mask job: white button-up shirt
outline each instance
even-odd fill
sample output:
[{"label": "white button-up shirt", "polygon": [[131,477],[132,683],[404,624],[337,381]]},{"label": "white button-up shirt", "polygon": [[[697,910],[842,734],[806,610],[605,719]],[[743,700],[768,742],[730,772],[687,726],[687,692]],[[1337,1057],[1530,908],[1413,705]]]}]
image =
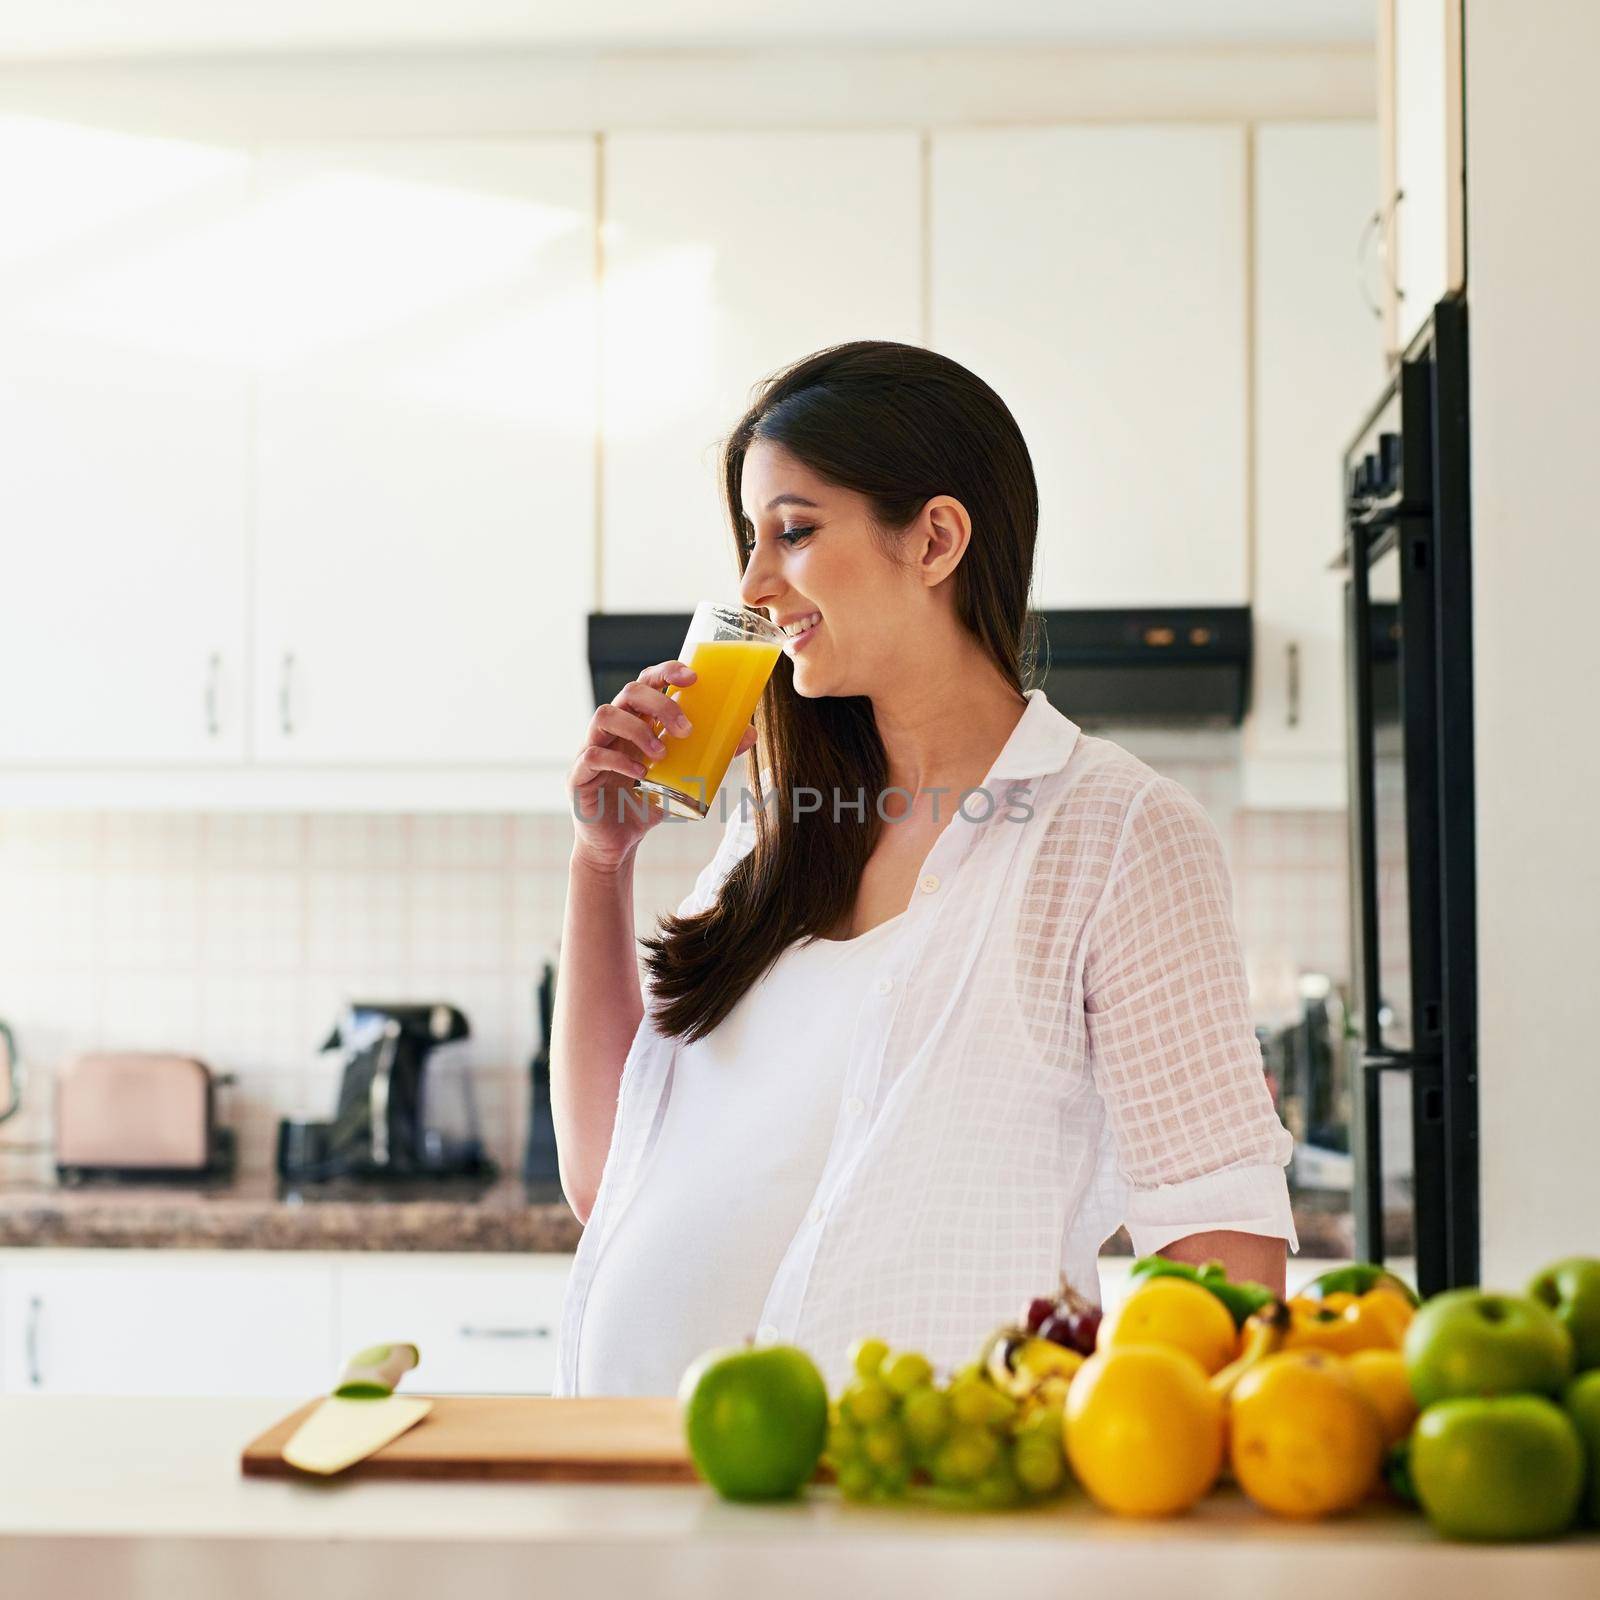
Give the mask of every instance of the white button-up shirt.
[{"label": "white button-up shirt", "polygon": [[[870,1333],[950,1368],[975,1358],[986,1335],[1066,1276],[1094,1298],[1100,1245],[1124,1223],[1140,1255],[1194,1233],[1223,1229],[1284,1238],[1296,1246],[1284,1170],[1294,1145],[1271,1104],[1250,1012],[1227,867],[1216,826],[1192,795],[1111,741],[1084,734],[1036,689],[983,784],[936,838],[899,926],[874,952],[881,968],[859,1016],[832,1141],[815,1197],[778,1267],[755,1337],[805,1347],[835,1389],[847,1379],[849,1343]],[[679,1043],[656,1030],[647,1009],[624,1066],[611,1147],[568,1283],[558,1339],[556,1395],[573,1395],[586,1292],[618,1217],[639,1198]],[[755,843],[754,809],[731,810],[718,851],[679,910],[683,915],[712,904],[726,873]]]}]

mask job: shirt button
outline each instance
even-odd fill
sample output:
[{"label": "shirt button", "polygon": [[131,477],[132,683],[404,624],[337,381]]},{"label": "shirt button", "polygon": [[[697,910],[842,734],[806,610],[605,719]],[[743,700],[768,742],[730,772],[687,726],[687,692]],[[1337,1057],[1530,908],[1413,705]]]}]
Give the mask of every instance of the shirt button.
[{"label": "shirt button", "polygon": [[926,893],[931,893],[937,890],[941,882],[937,875],[930,874],[922,878],[919,888]]},{"label": "shirt button", "polygon": [[851,1097],[846,1104],[846,1110],[853,1117],[858,1117],[865,1111],[865,1103],[858,1097]]},{"label": "shirt button", "polygon": [[758,1331],[758,1338],[764,1342],[772,1342],[778,1339],[778,1330],[774,1325],[766,1324],[760,1327]]},{"label": "shirt button", "polygon": [[824,1214],[822,1206],[814,1206],[810,1213],[810,1219],[813,1224],[820,1224]]},{"label": "shirt button", "polygon": [[873,987],[875,992],[880,995],[887,995],[892,991],[893,981],[887,977],[881,977],[875,981]]}]

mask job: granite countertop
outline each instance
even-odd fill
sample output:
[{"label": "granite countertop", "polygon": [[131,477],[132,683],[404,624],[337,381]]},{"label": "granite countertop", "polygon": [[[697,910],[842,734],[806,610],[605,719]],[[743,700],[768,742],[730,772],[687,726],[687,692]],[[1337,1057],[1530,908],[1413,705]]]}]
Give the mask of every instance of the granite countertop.
[{"label": "granite countertop", "polygon": [[41,1182],[0,1181],[0,1248],[268,1250],[522,1253],[571,1253],[583,1229],[555,1184],[528,1188],[516,1177],[503,1177],[487,1187],[466,1188],[438,1184],[375,1197],[368,1191],[329,1191],[314,1198],[284,1193],[272,1176],[245,1177],[210,1188],[84,1186],[72,1189]]}]

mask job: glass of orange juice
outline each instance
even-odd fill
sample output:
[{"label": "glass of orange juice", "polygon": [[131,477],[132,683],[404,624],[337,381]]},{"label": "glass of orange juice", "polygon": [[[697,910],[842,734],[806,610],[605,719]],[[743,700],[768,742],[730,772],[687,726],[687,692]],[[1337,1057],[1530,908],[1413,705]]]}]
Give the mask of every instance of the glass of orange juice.
[{"label": "glass of orange juice", "polygon": [[679,658],[696,673],[695,682],[666,689],[692,725],[688,734],[678,738],[652,719],[652,728],[667,746],[634,787],[643,794],[656,797],[670,811],[689,818],[705,818],[722,783],[739,740],[749,723],[782,649],[783,631],[762,613],[745,607],[704,601],[697,605]]}]

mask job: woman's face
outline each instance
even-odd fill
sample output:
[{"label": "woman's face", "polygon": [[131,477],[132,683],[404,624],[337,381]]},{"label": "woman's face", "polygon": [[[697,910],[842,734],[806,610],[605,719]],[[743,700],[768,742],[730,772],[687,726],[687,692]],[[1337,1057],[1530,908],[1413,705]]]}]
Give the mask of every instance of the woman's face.
[{"label": "woman's face", "polygon": [[759,439],[746,451],[741,487],[748,558],[740,592],[745,605],[763,609],[779,624],[811,623],[783,648],[792,660],[795,691],[806,698],[874,694],[916,665],[908,656],[907,637],[921,608],[907,603],[927,601],[927,590],[916,572],[889,559],[881,550],[864,496],[820,480],[780,447]]}]

